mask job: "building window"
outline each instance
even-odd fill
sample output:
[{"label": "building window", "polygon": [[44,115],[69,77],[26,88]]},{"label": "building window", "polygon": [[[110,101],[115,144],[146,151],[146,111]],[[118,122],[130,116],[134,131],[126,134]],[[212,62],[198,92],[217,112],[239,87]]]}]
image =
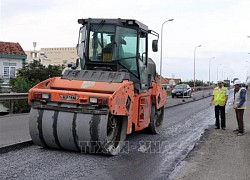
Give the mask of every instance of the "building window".
[{"label": "building window", "polygon": [[16,66],[16,63],[9,63],[9,66]]},{"label": "building window", "polygon": [[3,61],[3,66],[16,66],[17,64],[16,63],[4,62]]},{"label": "building window", "polygon": [[4,67],[4,77],[9,77],[9,67]]},{"label": "building window", "polygon": [[14,78],[15,77],[15,73],[16,69],[15,67],[10,67],[10,77]]},{"label": "building window", "polygon": [[32,58],[37,58],[38,57],[36,52],[32,53]]},{"label": "building window", "polygon": [[4,78],[14,78],[16,74],[16,63],[4,62],[3,63],[3,68]]}]

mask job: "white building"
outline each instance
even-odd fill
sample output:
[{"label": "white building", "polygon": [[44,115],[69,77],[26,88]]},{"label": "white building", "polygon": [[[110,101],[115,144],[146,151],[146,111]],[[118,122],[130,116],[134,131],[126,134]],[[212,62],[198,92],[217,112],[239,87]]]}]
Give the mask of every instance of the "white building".
[{"label": "white building", "polygon": [[79,58],[77,54],[77,49],[74,47],[54,47],[52,48],[41,48],[41,50],[37,51],[36,50],[26,51],[25,52],[27,55],[27,62],[29,63],[34,60],[40,60],[42,64],[46,66],[51,65],[62,65],[62,64],[66,65],[69,63],[76,62],[76,59]]},{"label": "white building", "polygon": [[12,78],[16,77],[17,71],[18,69],[23,67],[27,56],[22,48],[19,43],[8,42],[4,42],[0,41],[0,85],[3,86],[8,86],[10,78]]}]

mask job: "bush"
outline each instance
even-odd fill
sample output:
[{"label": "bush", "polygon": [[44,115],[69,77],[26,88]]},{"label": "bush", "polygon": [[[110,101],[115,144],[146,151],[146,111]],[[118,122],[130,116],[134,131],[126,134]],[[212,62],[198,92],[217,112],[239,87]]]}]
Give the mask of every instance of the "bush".
[{"label": "bush", "polygon": [[[29,81],[28,82],[27,78],[21,77],[20,76],[16,78],[12,78],[10,81],[10,85],[12,86],[12,92],[19,93],[27,93],[30,88]],[[14,105],[13,113],[22,113],[29,112],[30,108],[28,104],[27,100],[15,100],[13,101]],[[6,107],[10,107],[10,101],[4,101],[5,108]]]},{"label": "bush", "polygon": [[[40,82],[47,79],[51,77],[60,76],[64,66],[54,66],[50,65],[46,67],[40,63],[42,62],[38,61],[34,60],[34,61],[30,63],[26,66],[18,70],[17,77],[10,80],[10,84],[12,87],[12,92],[21,93],[27,93],[29,90],[31,88]],[[14,110],[13,108],[14,113],[20,113],[29,112],[30,108],[27,100],[15,100],[14,103]],[[10,102],[5,100],[4,104],[6,107],[10,107]]]},{"label": "bush", "polygon": [[28,91],[30,88],[30,84],[28,80],[27,79],[27,78],[19,76],[19,77],[11,79],[10,82],[11,87],[12,85],[12,91],[18,93],[24,93],[28,92]]},{"label": "bush", "polygon": [[43,66],[40,61],[34,60],[34,61],[30,63],[26,66],[25,67],[18,70],[18,76],[16,77],[21,77],[25,78],[29,82],[29,86],[30,88],[37,84],[38,83],[51,77],[54,77],[61,76],[62,71],[64,68],[64,66],[62,65],[53,65],[55,66],[50,65],[47,67]]}]

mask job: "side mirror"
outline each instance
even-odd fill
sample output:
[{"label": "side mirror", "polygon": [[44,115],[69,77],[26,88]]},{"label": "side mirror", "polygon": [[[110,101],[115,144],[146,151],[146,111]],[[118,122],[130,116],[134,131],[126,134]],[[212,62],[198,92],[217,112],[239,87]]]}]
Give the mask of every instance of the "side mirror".
[{"label": "side mirror", "polygon": [[70,63],[66,66],[69,68],[73,67],[72,66],[72,63]]},{"label": "side mirror", "polygon": [[158,40],[153,40],[152,43],[152,48],[153,52],[157,52],[158,50]]}]

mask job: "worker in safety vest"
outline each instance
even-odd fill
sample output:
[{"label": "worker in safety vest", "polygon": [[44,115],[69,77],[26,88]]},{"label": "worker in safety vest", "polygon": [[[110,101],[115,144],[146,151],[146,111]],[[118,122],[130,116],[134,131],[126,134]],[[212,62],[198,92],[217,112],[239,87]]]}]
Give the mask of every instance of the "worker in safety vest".
[{"label": "worker in safety vest", "polygon": [[[218,86],[214,88],[213,95],[211,100],[210,105],[214,104],[215,108],[215,116],[216,120],[215,125],[216,126],[215,129],[220,129],[220,126],[224,131],[226,127],[225,116],[225,108],[228,98],[229,92],[227,88],[223,86],[223,82],[222,81],[218,81]],[[219,115],[220,115],[221,121],[221,127],[220,125]]]},{"label": "worker in safety vest", "polygon": [[234,85],[235,89],[234,104],[234,108],[236,113],[236,117],[238,125],[238,128],[235,130],[233,131],[239,136],[245,135],[244,134],[244,123],[243,119],[244,111],[246,108],[246,103],[247,95],[245,87],[242,87],[242,84],[240,80],[235,80]]}]

